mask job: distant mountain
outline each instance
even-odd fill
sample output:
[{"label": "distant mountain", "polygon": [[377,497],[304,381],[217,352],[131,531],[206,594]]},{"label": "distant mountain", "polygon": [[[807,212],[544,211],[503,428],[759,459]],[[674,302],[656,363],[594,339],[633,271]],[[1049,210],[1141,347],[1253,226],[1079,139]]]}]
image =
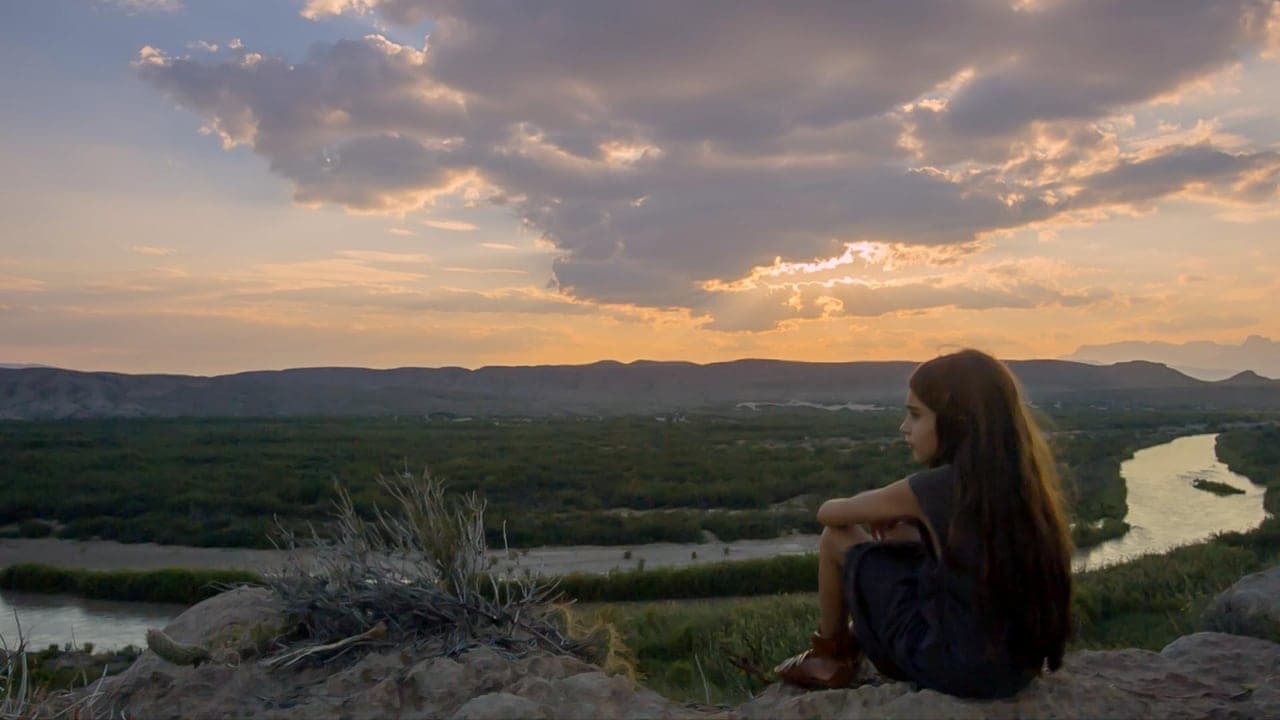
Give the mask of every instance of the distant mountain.
[{"label": "distant mountain", "polygon": [[1221,381],[1221,385],[1226,385],[1248,387],[1268,387],[1277,382],[1269,378],[1263,377],[1252,371],[1244,371],[1230,377]]},{"label": "distant mountain", "polygon": [[1084,345],[1063,359],[1084,362],[1106,364],[1134,360],[1144,360],[1162,363],[1194,377],[1206,380],[1225,379],[1243,371],[1252,371],[1270,378],[1280,378],[1280,343],[1259,335],[1250,335],[1240,346],[1204,341],[1198,341],[1181,344],[1129,341],[1098,345]]},{"label": "distant mountain", "polygon": [[[42,368],[0,370],[0,419],[116,417],[233,417],[419,415],[444,412],[459,415],[502,415],[621,414],[733,408],[739,403],[901,404],[913,362],[808,363],[766,360],[744,360],[704,365],[681,362],[604,362],[575,366],[549,366],[372,370],[357,368],[313,368],[243,373],[213,377],[173,375],[135,375]],[[1114,405],[1228,407],[1280,407],[1280,382],[1246,374],[1221,382],[1203,382],[1155,362],[1129,362],[1103,366],[1056,360],[1010,361],[1034,402],[1071,401]]]}]

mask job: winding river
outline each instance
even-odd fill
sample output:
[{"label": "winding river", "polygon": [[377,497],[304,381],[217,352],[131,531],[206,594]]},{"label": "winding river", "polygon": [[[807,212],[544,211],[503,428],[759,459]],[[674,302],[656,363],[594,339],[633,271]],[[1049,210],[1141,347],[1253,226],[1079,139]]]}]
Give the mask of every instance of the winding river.
[{"label": "winding river", "polygon": [[[1099,545],[1077,556],[1076,569],[1102,567],[1144,554],[1158,553],[1208,538],[1216,532],[1252,530],[1264,520],[1263,488],[1232,472],[1215,457],[1213,433],[1181,437],[1171,442],[1141,450],[1120,466],[1127,485],[1130,532],[1121,538]],[[143,643],[145,628],[161,626],[182,610],[181,606],[96,601],[6,591],[0,594],[0,635],[12,647],[17,637],[17,617],[30,646],[39,648],[50,643],[91,642],[101,648]],[[616,568],[675,566],[814,552],[817,536],[792,536],[777,539],[697,544],[661,543],[628,547],[589,546],[538,548],[519,554],[518,564],[537,573],[606,572]],[[281,556],[274,551],[236,550],[209,548],[168,548],[146,545],[48,540],[0,540],[0,566],[23,561],[102,569],[121,567],[249,567],[263,570],[278,565]],[[1222,497],[1192,486],[1197,478],[1223,483],[1245,492]],[[499,566],[510,566],[512,561],[496,552]]]},{"label": "winding river", "polygon": [[[1215,434],[1180,437],[1168,443],[1139,450],[1120,467],[1127,486],[1128,522],[1132,528],[1126,535],[1093,547],[1077,556],[1077,569],[1103,567],[1142,555],[1166,552],[1172,548],[1206,539],[1218,532],[1245,531],[1256,528],[1264,520],[1263,497],[1266,489],[1229,470],[1215,455]],[[1230,485],[1244,492],[1240,494],[1220,496],[1192,486],[1197,478]]]}]

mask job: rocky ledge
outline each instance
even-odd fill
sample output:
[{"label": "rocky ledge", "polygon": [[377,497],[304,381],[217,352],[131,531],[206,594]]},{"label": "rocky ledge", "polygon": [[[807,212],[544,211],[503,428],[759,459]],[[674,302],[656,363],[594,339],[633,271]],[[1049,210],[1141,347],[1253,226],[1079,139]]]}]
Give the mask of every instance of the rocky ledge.
[{"label": "rocky ledge", "polygon": [[[232,645],[280,623],[279,609],[265,590],[241,589],[219,595],[188,610],[164,630],[175,641],[213,647],[215,660],[193,667],[176,667],[147,650],[127,671],[74,698],[80,716],[168,718],[215,717],[300,718],[718,718],[955,718],[1108,717],[1231,718],[1280,717],[1280,644],[1259,637],[1204,631],[1179,638],[1157,653],[1144,650],[1082,651],[1069,654],[1061,671],[1043,677],[1013,699],[971,702],[894,681],[838,691],[806,692],[776,684],[738,708],[711,708],[674,702],[621,676],[612,676],[576,658],[544,655],[512,661],[487,648],[473,649],[456,658],[415,658],[395,650],[373,652],[339,669],[320,667],[266,669],[252,659],[241,659]],[[1255,589],[1280,577],[1280,567],[1259,578],[1251,575],[1219,599],[1206,618],[1206,627],[1228,625],[1214,613],[1258,615]],[[1258,624],[1236,622],[1229,627],[1252,628]]]}]

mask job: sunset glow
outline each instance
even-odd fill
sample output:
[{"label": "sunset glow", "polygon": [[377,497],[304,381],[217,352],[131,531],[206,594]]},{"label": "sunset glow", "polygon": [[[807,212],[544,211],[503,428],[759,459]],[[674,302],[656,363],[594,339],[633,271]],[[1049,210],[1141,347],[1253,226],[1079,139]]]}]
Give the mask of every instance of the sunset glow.
[{"label": "sunset glow", "polygon": [[1070,356],[1078,347],[1128,341],[1241,343],[1249,334],[1280,339],[1280,5],[1267,0],[1188,4],[1178,14],[1160,3],[950,2],[908,13],[843,2],[792,13],[785,4],[645,2],[616,6],[616,14],[578,12],[552,0],[503,6],[411,0],[16,0],[0,8],[0,57],[6,64],[0,113],[0,361],[96,370],[209,374],[303,366],[475,366],[653,359],[705,362],[757,357],[820,361],[922,358],[970,344],[1009,358]]}]

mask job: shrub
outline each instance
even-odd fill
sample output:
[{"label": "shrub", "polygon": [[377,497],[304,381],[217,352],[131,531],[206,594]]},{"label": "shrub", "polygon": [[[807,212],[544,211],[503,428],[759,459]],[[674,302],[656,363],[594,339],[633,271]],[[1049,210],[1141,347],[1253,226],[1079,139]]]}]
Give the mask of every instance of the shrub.
[{"label": "shrub", "polygon": [[428,473],[416,478],[407,472],[378,480],[381,491],[392,500],[391,508],[371,507],[372,520],[363,518],[346,490],[338,485],[333,539],[301,538],[285,528],[280,531],[280,544],[289,552],[282,572],[267,576],[268,586],[282,599],[288,623],[299,628],[291,649],[268,660],[268,664],[287,665],[326,652],[325,644],[394,627],[394,641],[403,647],[451,654],[476,643],[498,646],[518,655],[538,647],[589,654],[587,644],[572,639],[572,629],[562,613],[559,623],[551,599],[555,584],[526,577],[501,580],[488,575],[483,503],[474,493],[458,499],[446,496],[443,483]]},{"label": "shrub", "polygon": [[67,593],[89,598],[114,600],[193,604],[216,594],[227,587],[238,584],[262,585],[263,579],[255,573],[239,570],[205,570],[167,569],[147,571],[94,571],[67,569],[34,564],[19,564],[0,570],[0,588],[43,593]]},{"label": "shrub", "polygon": [[54,529],[52,524],[38,519],[29,519],[24,521],[19,525],[18,532],[19,536],[23,538],[41,538],[46,537],[52,534]]}]

